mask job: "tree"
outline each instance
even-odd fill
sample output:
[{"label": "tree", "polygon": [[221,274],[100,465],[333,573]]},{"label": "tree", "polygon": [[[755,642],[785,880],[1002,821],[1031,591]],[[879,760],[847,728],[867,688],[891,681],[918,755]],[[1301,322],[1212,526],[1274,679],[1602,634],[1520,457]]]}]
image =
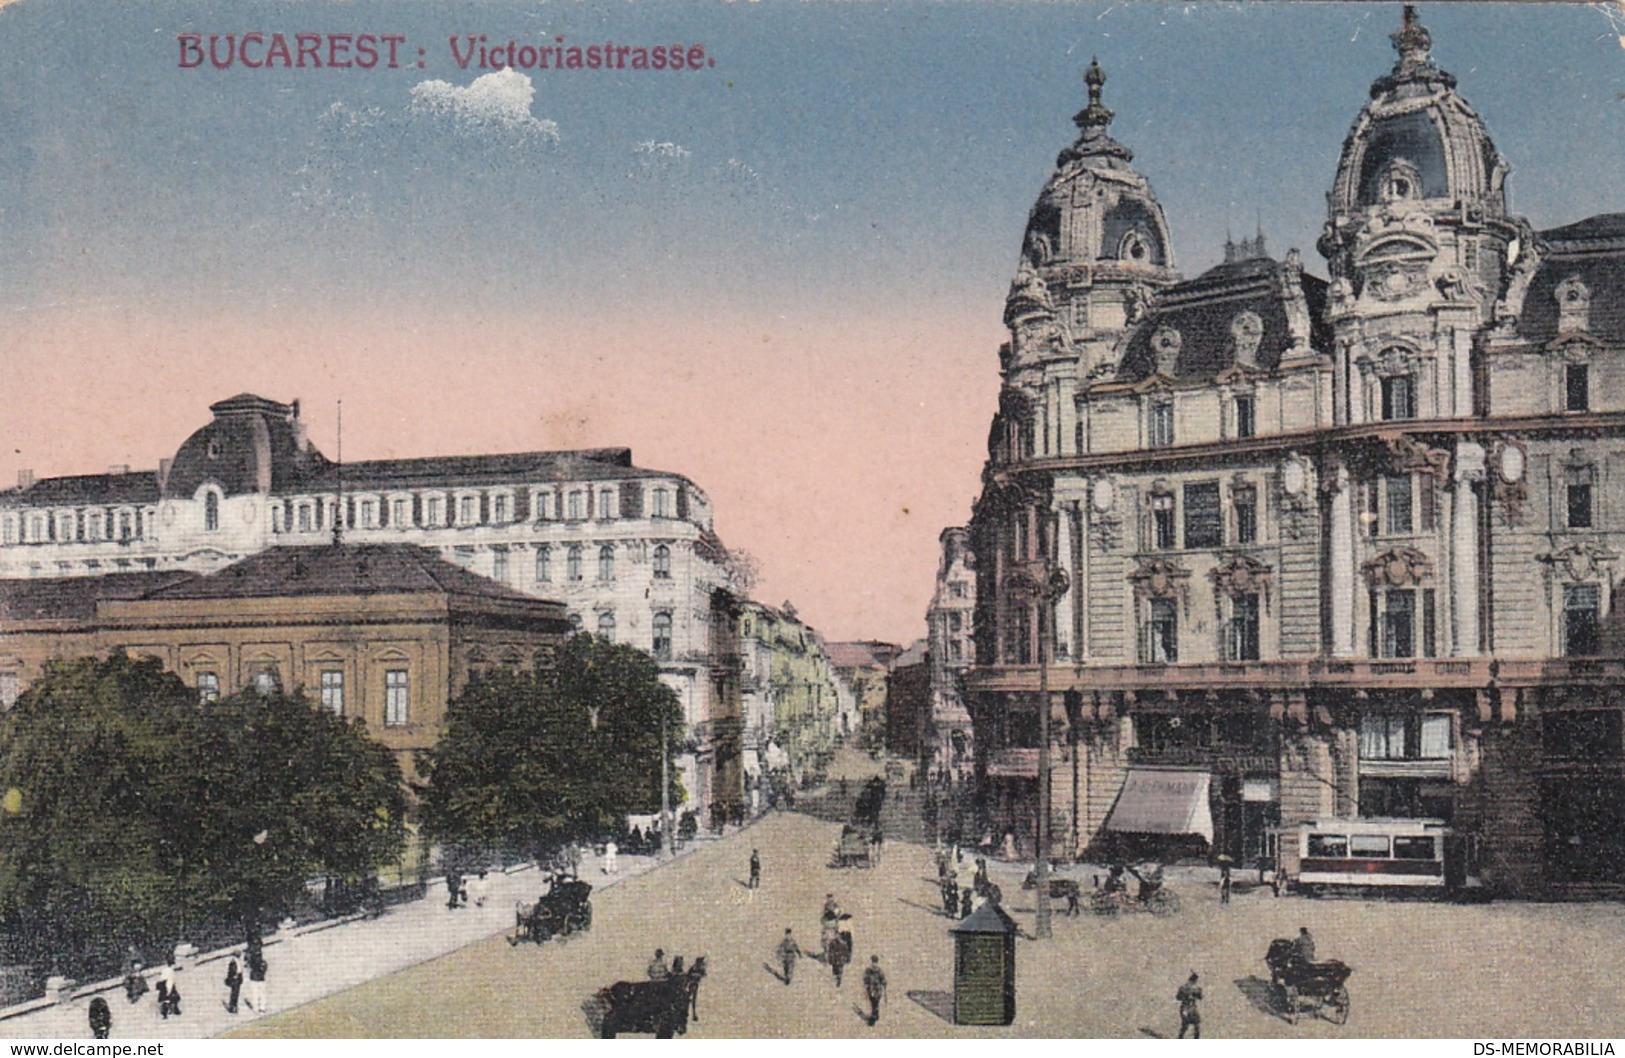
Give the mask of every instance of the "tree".
[{"label": "tree", "polygon": [[366,737],[365,728],[312,708],[303,696],[247,692],[208,706],[154,659],[132,660],[120,653],[107,658],[56,662],[19,700],[0,726],[0,916],[66,971],[93,966],[129,946],[168,945],[201,925],[239,919],[253,926],[262,912],[287,910],[313,875],[324,871],[354,875],[395,856],[404,840],[405,798],[398,767],[387,750]]},{"label": "tree", "polygon": [[[555,669],[542,677],[501,668],[473,681],[448,708],[446,730],[434,748],[419,754],[418,769],[425,779],[421,795],[425,832],[441,843],[472,843],[483,847],[518,846],[537,859],[565,843],[618,830],[627,814],[659,810],[663,720],[670,747],[681,743],[682,715],[675,694],[659,680],[657,664],[645,653],[597,636],[583,634],[571,637],[560,650]],[[681,800],[681,788],[673,781],[673,796]]]}]

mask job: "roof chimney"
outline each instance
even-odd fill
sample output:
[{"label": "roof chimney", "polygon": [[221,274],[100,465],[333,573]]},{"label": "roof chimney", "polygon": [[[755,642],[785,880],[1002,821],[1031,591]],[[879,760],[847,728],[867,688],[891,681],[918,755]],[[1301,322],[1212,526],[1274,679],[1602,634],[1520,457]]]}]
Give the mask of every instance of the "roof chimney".
[{"label": "roof chimney", "polygon": [[32,488],[36,481],[35,472],[31,469],[23,469],[18,471],[18,489],[25,490]]},{"label": "roof chimney", "polygon": [[108,468],[107,476],[112,477],[117,477],[125,475],[129,472],[129,465],[124,464],[122,465],[113,465]]},{"label": "roof chimney", "polygon": [[173,463],[173,459],[168,457],[160,458],[157,476],[158,484],[161,491],[165,488]]}]

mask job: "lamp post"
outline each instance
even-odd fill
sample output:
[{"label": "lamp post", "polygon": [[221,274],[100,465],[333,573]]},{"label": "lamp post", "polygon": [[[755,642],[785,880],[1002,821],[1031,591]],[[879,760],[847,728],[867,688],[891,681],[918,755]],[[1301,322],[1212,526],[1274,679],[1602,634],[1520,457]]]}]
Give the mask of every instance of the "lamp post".
[{"label": "lamp post", "polygon": [[1055,565],[1053,543],[1056,519],[1051,511],[1029,508],[1038,523],[1039,555],[1011,574],[1006,583],[1010,589],[1037,602],[1039,607],[1037,624],[1039,677],[1038,796],[1035,875],[1037,891],[1036,936],[1044,939],[1052,936],[1049,879],[1051,792],[1050,715],[1051,709],[1048,674],[1053,652],[1053,611],[1055,603],[1070,587],[1066,571]]},{"label": "lamp post", "polygon": [[663,710],[662,716],[661,777],[661,818],[667,857],[674,855],[670,800],[669,769],[670,754],[669,749],[669,718]]}]

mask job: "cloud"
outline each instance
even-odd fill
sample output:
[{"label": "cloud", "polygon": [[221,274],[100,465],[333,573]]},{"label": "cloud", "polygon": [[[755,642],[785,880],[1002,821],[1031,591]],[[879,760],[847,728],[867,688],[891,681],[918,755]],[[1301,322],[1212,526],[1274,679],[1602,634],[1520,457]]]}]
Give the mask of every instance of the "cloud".
[{"label": "cloud", "polygon": [[536,90],[529,76],[509,68],[477,77],[469,86],[457,86],[443,80],[434,79],[423,81],[412,88],[410,109],[413,114],[449,120],[462,132],[476,135],[495,134],[525,144],[555,144],[560,140],[556,121],[536,118],[531,112]]}]

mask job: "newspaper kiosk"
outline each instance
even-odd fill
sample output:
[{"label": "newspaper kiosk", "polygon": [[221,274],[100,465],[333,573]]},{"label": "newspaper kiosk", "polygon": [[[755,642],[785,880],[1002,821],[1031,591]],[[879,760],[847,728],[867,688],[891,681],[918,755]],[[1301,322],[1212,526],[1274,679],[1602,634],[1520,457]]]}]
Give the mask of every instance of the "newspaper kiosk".
[{"label": "newspaper kiosk", "polygon": [[1015,1017],[1015,947],[1016,923],[996,904],[989,901],[951,929],[955,944],[954,995],[954,1022],[963,1025],[1010,1025]]}]

